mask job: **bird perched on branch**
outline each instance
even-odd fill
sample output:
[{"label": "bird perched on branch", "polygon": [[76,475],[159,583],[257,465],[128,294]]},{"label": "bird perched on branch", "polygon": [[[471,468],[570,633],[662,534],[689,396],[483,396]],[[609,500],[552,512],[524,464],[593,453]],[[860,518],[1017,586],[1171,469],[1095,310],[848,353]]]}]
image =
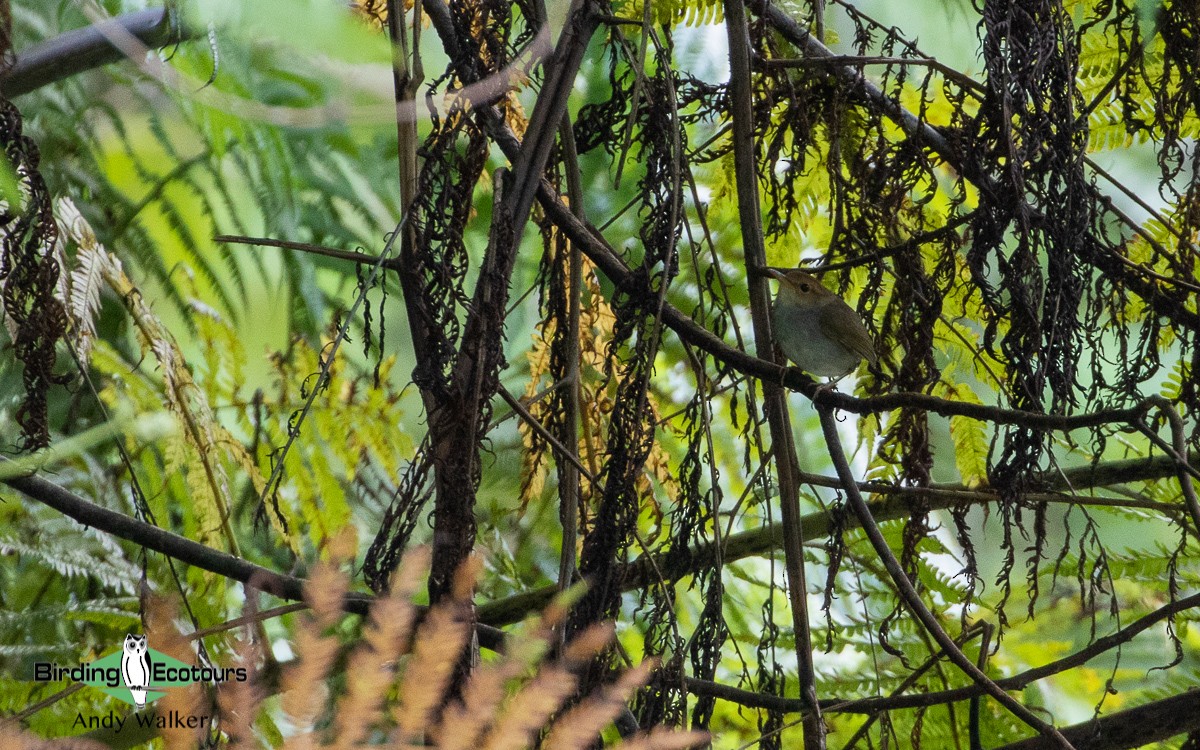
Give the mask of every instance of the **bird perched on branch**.
[{"label": "bird perched on branch", "polygon": [[812,375],[838,379],[853,371],[865,358],[872,366],[878,361],[871,338],[859,315],[846,302],[823,286],[815,277],[799,269],[787,270],[768,268],[765,273],[780,282],[773,308],[774,335],[782,351],[795,365]]}]

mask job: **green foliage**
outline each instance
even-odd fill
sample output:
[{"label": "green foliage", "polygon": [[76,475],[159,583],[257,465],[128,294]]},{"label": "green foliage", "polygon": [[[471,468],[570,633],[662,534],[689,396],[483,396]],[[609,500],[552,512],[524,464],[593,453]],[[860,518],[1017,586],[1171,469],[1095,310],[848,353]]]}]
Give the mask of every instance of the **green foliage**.
[{"label": "green foliage", "polygon": [[[987,673],[1010,676],[1074,652],[1198,585],[1194,542],[1173,465],[1153,479],[1094,487],[1077,469],[1161,452],[1159,422],[1042,433],[1025,417],[1001,424],[903,402],[914,391],[953,410],[966,405],[1073,416],[1131,405],[1156,392],[1178,409],[1195,449],[1195,332],[1170,317],[1195,313],[1195,195],[1179,156],[1200,133],[1184,64],[1161,33],[1158,6],[1077,2],[1050,15],[1075,37],[1029,59],[1059,62],[1077,45],[1073,81],[1024,80],[1017,64],[986,86],[932,65],[906,38],[845,6],[829,5],[846,38],[826,37],[837,50],[872,62],[791,64],[806,55],[758,18],[751,30],[758,178],[768,264],[845,263],[822,279],[861,313],[879,348],[880,366],[839,383],[841,392],[896,399],[843,424],[855,474],[872,482],[872,506],[925,602],[976,660],[982,622],[999,628]],[[455,348],[482,298],[473,296],[482,256],[494,251],[492,175],[507,162],[485,135],[486,116],[456,111],[441,95],[468,83],[425,26],[416,154],[438,168],[425,208],[466,200],[445,233],[422,234],[447,267],[388,270],[381,285],[364,291],[362,265],[324,255],[213,240],[216,234],[250,235],[378,254],[401,216],[390,46],[382,31],[333,3],[181,3],[181,23],[214,28],[217,48],[193,39],[162,52],[176,78],[125,62],[47,87],[18,100],[54,195],[69,346],[85,373],[50,404],[56,442],[107,425],[119,439],[71,447],[50,478],[93,501],[279,572],[304,574],[335,554],[343,528],[371,539],[393,508],[404,510],[409,542],[424,541],[440,447],[425,439],[440,393],[432,385],[455,361],[417,362],[411,335],[424,298],[399,298],[397,277],[440,295],[437,340]],[[518,415],[484,413],[471,518],[486,556],[479,603],[557,583],[564,456],[544,433],[558,434],[567,389],[575,389],[581,412],[570,449],[585,469],[578,500],[583,537],[621,513],[629,532],[611,541],[614,562],[653,561],[616,611],[621,650],[666,665],[639,699],[647,717],[683,722],[703,699],[680,688],[686,675],[796,699],[796,642],[777,541],[732,554],[729,538],[779,528],[778,443],[764,422],[761,383],[668,330],[661,312],[668,303],[728,345],[769,358],[766,342],[754,342],[725,87],[712,53],[724,35],[721,2],[617,2],[584,60],[571,104],[583,192],[572,204],[652,293],[617,288],[593,260],[583,261],[581,290],[570,290],[566,234],[538,208],[514,261],[503,336],[489,342],[509,364],[498,377],[544,430]],[[15,715],[49,694],[19,678],[35,658],[94,656],[153,619],[140,594],[174,592],[195,629],[219,626],[243,611],[244,587],[75,525],[5,489],[0,551],[12,564],[0,571],[0,711]],[[943,662],[912,678],[938,649],[898,603],[895,586],[860,530],[851,528],[808,400],[793,394],[789,403],[804,485],[799,509],[828,528],[805,549],[819,694],[840,699],[957,689],[969,680]],[[290,695],[268,699],[252,727],[268,746],[284,746],[288,715],[320,737],[350,726],[425,728],[452,663],[426,642],[409,656],[408,697],[396,698],[380,632],[396,622],[343,622],[333,602],[352,584],[329,578],[314,620],[292,617],[256,626],[255,637],[297,644]],[[1022,698],[1064,724],[1182,691],[1196,678],[1194,610],[1105,656],[1026,688]],[[1131,226],[1089,187],[1087,156],[1147,161],[1157,159],[1162,197]],[[936,748],[967,746],[965,703],[883,713],[867,732],[871,744]],[[722,747],[800,745],[795,719],[718,700],[704,717]],[[512,710],[545,694],[514,692],[551,644],[535,623],[535,646],[490,659],[478,673],[492,692],[467,698]],[[484,18],[468,3],[456,17],[492,64],[511,60],[533,31],[518,3]],[[18,48],[87,22],[77,2],[16,6]],[[40,735],[64,735],[74,712],[108,710],[106,699],[78,693],[28,718]],[[505,124],[521,133],[544,73],[537,65],[498,74],[530,85],[501,101]],[[1029,733],[992,701],[983,701],[984,745],[999,746]],[[0,423],[8,430],[23,371],[0,356]],[[1036,132],[1051,96],[1065,95],[1085,132],[1063,115],[1048,128],[1078,152]],[[581,302],[578,379],[567,366],[566,304],[574,293]],[[867,719],[830,711],[830,746],[843,745]],[[162,413],[175,429],[150,439],[118,421]],[[346,313],[360,294],[370,312],[348,323],[349,341],[326,361]],[[215,661],[235,659],[241,644],[217,634],[203,641]],[[566,194],[565,142],[544,176]],[[569,677],[544,670],[535,679],[559,700]],[[333,662],[344,638],[361,633],[370,645]],[[845,82],[858,69],[881,92],[878,100]],[[934,152],[927,126],[965,158]],[[432,621],[461,641],[462,625],[446,615]],[[994,115],[1000,91],[1022,106]],[[384,613],[412,617],[396,598]],[[955,491],[956,505],[923,490]],[[557,34],[563,8],[546,9]],[[1071,505],[1072,498],[1132,506]],[[0,197],[17,195],[0,173]]]}]

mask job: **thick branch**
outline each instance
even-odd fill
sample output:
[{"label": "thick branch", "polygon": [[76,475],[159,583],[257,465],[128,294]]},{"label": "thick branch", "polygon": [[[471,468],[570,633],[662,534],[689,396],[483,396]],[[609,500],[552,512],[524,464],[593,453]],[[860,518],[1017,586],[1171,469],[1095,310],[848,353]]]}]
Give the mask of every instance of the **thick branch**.
[{"label": "thick branch", "polygon": [[[664,559],[646,556],[629,563],[620,577],[623,591],[635,590],[657,581],[660,570],[680,578],[721,561],[727,563],[776,551],[782,546],[783,532],[780,524],[771,524],[735,534],[724,539],[720,549],[713,543],[702,544],[675,558],[686,562],[669,569]],[[1157,479],[1172,475],[1176,465],[1173,457],[1160,457],[1125,460],[1048,472],[1035,478],[1034,485],[1047,487],[1048,492],[1027,494],[1024,498],[1031,503],[1054,502],[1086,505],[1096,500],[1078,495],[1080,491],[1091,488]],[[911,513],[914,501],[920,500],[925,510],[939,510],[963,504],[980,505],[1000,501],[1000,494],[991,490],[969,490],[961,485],[942,485],[929,488],[905,488],[873,482],[858,483],[860,491],[888,495],[887,500],[871,503],[872,516],[879,522],[897,520]],[[547,586],[481,605],[478,611],[480,621],[496,626],[512,624],[547,605],[557,591],[555,586]],[[832,517],[828,511],[819,511],[801,517],[804,538],[817,539],[827,537],[832,527]],[[802,474],[802,482],[839,489],[843,485],[837,478]],[[1170,510],[1183,511],[1179,506],[1159,504],[1148,508],[1165,512]],[[857,528],[857,519],[852,516],[845,519],[846,528]],[[1077,494],[1062,494],[1053,491],[1070,489]],[[1200,455],[1191,454],[1192,462],[1200,461]]]},{"label": "thick branch", "polygon": [[[1200,690],[1193,689],[1174,696],[1065,728],[1061,732],[1080,750],[1130,750],[1150,745],[1184,733],[1200,730]],[[996,750],[1046,750],[1055,746],[1047,737],[1036,737],[1000,747]]]},{"label": "thick branch", "polygon": [[22,52],[0,86],[7,97],[12,98],[91,69],[124,59],[124,53],[112,45],[103,27],[107,25],[119,26],[149,47],[156,48],[182,40],[191,34],[184,28],[172,29],[167,12],[161,8],[154,8],[123,15],[101,24],[70,31],[34,46]]},{"label": "thick branch", "polygon": [[[277,573],[121,513],[96,505],[37,475],[6,478],[4,483],[86,526],[92,527],[194,566],[252,586],[267,593],[289,600],[303,600],[303,579]],[[367,600],[352,595],[347,598],[347,610],[360,614],[365,613]],[[12,463],[9,459],[0,456],[0,465]]]}]

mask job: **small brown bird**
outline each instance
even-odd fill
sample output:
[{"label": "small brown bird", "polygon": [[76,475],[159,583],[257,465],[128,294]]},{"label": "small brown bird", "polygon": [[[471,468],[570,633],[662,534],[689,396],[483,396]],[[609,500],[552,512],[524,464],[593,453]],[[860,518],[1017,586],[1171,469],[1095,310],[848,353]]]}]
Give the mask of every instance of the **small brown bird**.
[{"label": "small brown bird", "polygon": [[783,353],[802,370],[817,376],[839,378],[854,370],[864,358],[873,366],[878,360],[869,334],[858,314],[846,302],[823,286],[816,278],[799,269],[783,271],[772,268],[765,272],[780,282],[773,309],[774,335]]}]

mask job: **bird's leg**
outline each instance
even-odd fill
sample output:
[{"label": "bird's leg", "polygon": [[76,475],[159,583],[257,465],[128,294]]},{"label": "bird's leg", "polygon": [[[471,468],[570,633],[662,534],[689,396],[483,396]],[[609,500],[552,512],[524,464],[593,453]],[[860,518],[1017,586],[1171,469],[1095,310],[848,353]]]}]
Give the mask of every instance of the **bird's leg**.
[{"label": "bird's leg", "polygon": [[832,378],[825,383],[819,384],[816,387],[812,400],[816,401],[819,396],[823,393],[836,391],[836,386],[841,377],[836,378]]}]

